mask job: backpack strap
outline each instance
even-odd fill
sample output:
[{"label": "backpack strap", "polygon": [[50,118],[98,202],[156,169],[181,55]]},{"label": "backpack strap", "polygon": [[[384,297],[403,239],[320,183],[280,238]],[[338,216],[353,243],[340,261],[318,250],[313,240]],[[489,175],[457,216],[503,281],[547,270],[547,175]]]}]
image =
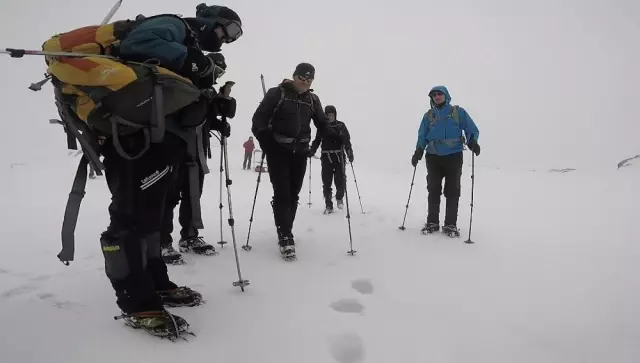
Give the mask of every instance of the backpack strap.
[{"label": "backpack strap", "polygon": [[285,91],[282,86],[279,86],[280,92],[280,98],[273,110],[272,115],[269,120],[268,123],[268,129],[271,129],[272,122],[275,115],[283,103],[285,99]]}]

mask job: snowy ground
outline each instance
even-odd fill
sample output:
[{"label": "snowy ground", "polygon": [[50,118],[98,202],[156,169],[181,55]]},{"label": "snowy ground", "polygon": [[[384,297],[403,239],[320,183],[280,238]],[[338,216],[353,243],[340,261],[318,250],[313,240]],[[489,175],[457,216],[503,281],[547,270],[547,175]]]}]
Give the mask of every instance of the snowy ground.
[{"label": "snowy ground", "polygon": [[[77,231],[76,261],[67,267],[58,262],[60,222],[77,159],[69,158],[58,163],[3,166],[2,176],[2,225],[4,253],[0,254],[0,350],[5,362],[163,362],[190,361],[289,363],[422,362],[560,363],[579,362],[637,362],[640,351],[636,338],[640,335],[640,278],[636,268],[640,249],[634,227],[640,213],[637,201],[640,170],[636,165],[620,170],[555,173],[477,168],[472,246],[463,243],[468,231],[470,172],[465,168],[459,223],[464,237],[458,240],[418,233],[425,213],[424,165],[420,165],[404,232],[400,231],[412,170],[408,165],[405,174],[387,175],[382,171],[355,169],[366,214],[362,214],[351,178],[349,191],[355,256],[349,256],[348,227],[344,212],[323,216],[318,161],[314,161],[312,206],[301,205],[295,229],[299,260],[289,264],[278,258],[269,200],[271,193],[268,177],[262,178],[252,236],[252,252],[240,251],[242,274],[252,282],[244,293],[231,285],[237,278],[231,243],[216,257],[186,256],[188,265],[169,267],[173,281],[199,289],[208,301],[204,306],[172,310],[189,321],[197,337],[173,344],[127,328],[111,318],[118,314],[114,294],[105,276],[97,237],[107,224],[106,211],[109,195],[103,180],[90,180]],[[232,151],[232,189],[238,244],[245,243],[257,173],[241,170],[240,152]],[[213,242],[219,241],[217,169],[207,180],[203,200],[205,223],[204,237]],[[308,186],[305,182],[301,202],[307,203]],[[225,239],[230,240],[229,227],[225,225]]]}]

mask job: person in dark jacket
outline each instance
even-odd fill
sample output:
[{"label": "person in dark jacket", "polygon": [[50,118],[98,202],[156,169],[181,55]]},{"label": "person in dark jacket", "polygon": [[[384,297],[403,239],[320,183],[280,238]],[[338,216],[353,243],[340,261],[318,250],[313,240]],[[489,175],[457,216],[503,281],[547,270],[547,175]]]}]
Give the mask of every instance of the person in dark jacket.
[{"label": "person in dark jacket", "polygon": [[318,132],[311,146],[310,157],[314,156],[319,146],[321,145],[321,172],[323,184],[323,194],[325,201],[325,209],[324,214],[329,214],[333,212],[332,193],[332,184],[335,180],[336,190],[336,202],[339,209],[343,209],[343,198],[345,194],[346,183],[345,166],[346,157],[352,163],[354,159],[349,131],[343,122],[337,120],[337,111],[334,105],[326,105],[325,112],[329,120],[330,127],[335,131],[336,135],[331,137],[324,137]]},{"label": "person in dark jacket", "polygon": [[[226,137],[230,137],[230,126],[226,120],[222,120],[217,117],[234,118],[236,110],[236,100],[229,95],[233,82],[229,82],[224,84],[217,93],[213,87],[208,90],[212,99],[207,119],[196,136],[203,141],[197,145],[198,149],[193,157],[187,153],[178,171],[178,177],[176,185],[168,201],[161,233],[161,240],[162,256],[166,264],[180,265],[185,263],[181,254],[173,248],[173,241],[172,237],[175,207],[180,204],[178,217],[181,227],[179,245],[179,251],[183,253],[191,252],[201,255],[211,256],[217,254],[214,246],[206,242],[199,234],[199,229],[205,228],[201,219],[201,205],[200,201],[205,175],[209,173],[206,160],[210,153],[210,131],[216,130]],[[224,56],[220,53],[210,53],[206,56],[212,59],[215,67],[213,75],[214,85],[225,72],[227,67]],[[195,176],[189,176],[190,164],[197,170],[197,188],[191,186],[190,182],[196,180]]]},{"label": "person in dark jacket", "polygon": [[470,116],[462,107],[450,105],[451,97],[446,87],[442,86],[435,86],[429,93],[431,109],[424,115],[419,128],[416,149],[410,163],[415,167],[426,151],[428,203],[428,211],[427,222],[422,231],[428,233],[432,233],[439,230],[440,199],[442,192],[442,180],[445,179],[444,194],[446,201],[446,213],[443,228],[443,232],[455,238],[460,235],[457,225],[458,209],[463,161],[463,152],[466,136],[468,148],[478,156],[480,152],[480,147],[477,142],[479,137],[479,130]]},{"label": "person in dark jacket", "polygon": [[[139,158],[132,160],[123,157],[112,142],[107,141],[102,148],[106,179],[113,198],[109,207],[110,224],[100,238],[105,261],[105,271],[116,293],[117,303],[129,324],[162,335],[178,335],[186,330],[188,325],[184,319],[167,312],[163,306],[195,306],[201,303],[202,297],[199,293],[187,287],[180,287],[169,279],[167,268],[161,256],[160,237],[163,217],[168,199],[177,179],[178,171],[196,131],[182,127],[182,113],[175,113],[166,117],[166,132],[162,141],[151,144],[148,150]],[[163,15],[142,20],[120,43],[118,55],[121,59],[140,62],[151,61],[192,81],[204,89],[211,87],[214,73],[213,61],[201,51],[219,51],[222,44],[237,40],[242,33],[240,17],[230,8],[200,4],[197,9],[195,18],[182,18],[172,15]],[[126,137],[120,136],[121,147],[130,155],[137,154],[144,145],[145,135],[141,131]]]},{"label": "person in dark jacket", "polygon": [[252,124],[252,131],[266,156],[268,171],[273,189],[272,206],[280,251],[286,259],[295,257],[295,244],[292,230],[298,205],[299,195],[304,181],[311,137],[311,119],[317,129],[327,137],[336,133],[330,128],[319,98],[310,88],[315,76],[315,69],[310,63],[299,63],[293,74],[293,80],[286,79],[277,87],[269,89],[253,115]]}]

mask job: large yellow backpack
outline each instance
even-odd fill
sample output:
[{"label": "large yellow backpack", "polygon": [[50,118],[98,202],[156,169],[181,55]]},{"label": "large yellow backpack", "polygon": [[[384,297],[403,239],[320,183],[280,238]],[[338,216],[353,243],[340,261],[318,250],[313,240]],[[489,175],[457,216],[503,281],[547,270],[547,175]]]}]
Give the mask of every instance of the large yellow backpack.
[{"label": "large yellow backpack", "polygon": [[[73,53],[73,56],[49,56],[45,58],[54,88],[56,103],[61,120],[68,137],[69,148],[77,149],[76,139],[81,145],[83,153],[66,207],[61,234],[63,249],[57,256],[65,265],[74,259],[74,233],[87,179],[87,164],[91,165],[99,176],[104,168],[99,157],[100,145],[109,140],[121,156],[130,160],[138,158],[146,152],[152,143],[162,141],[165,131],[165,117],[176,113],[184,128],[199,126],[204,122],[209,102],[206,95],[188,79],[157,65],[131,62],[116,58],[119,43],[135,26],[145,19],[138,19],[134,21],[126,20],[103,25],[88,26],[53,36],[42,45],[43,51],[55,53]],[[145,137],[145,143],[136,155],[128,155],[120,143],[119,137],[143,130]]]},{"label": "large yellow backpack", "polygon": [[[112,137],[115,144],[120,150],[118,136],[130,134],[142,129],[149,132],[149,142],[160,142],[164,134],[164,117],[180,111],[190,111],[190,117],[180,117],[190,123],[183,125],[187,127],[197,126],[203,122],[206,110],[203,100],[203,92],[188,79],[158,65],[124,61],[117,58],[117,51],[120,41],[137,25],[150,18],[143,18],[139,20],[123,20],[104,25],[89,26],[56,35],[44,42],[42,49],[47,52],[63,52],[88,55],[68,57],[48,56],[44,58],[48,66],[47,73],[51,76],[61,117],[75,117],[87,125],[101,138]],[[142,154],[133,156],[124,154],[123,157],[132,159]]]}]

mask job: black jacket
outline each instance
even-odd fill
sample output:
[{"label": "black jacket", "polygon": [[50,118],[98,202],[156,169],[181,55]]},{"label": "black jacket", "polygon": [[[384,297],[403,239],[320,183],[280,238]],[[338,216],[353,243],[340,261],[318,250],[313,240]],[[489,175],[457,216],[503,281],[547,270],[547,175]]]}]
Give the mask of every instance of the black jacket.
[{"label": "black jacket", "polygon": [[[284,80],[279,86],[269,89],[253,116],[252,121],[252,132],[265,150],[265,144],[275,141],[287,148],[294,151],[308,150],[311,139],[311,119],[318,131],[324,134],[328,127],[328,119],[324,112],[319,98],[310,90],[299,94],[290,80]],[[275,108],[283,99],[279,107]]]},{"label": "black jacket", "polygon": [[336,132],[336,135],[328,136],[323,136],[318,132],[311,146],[311,154],[315,154],[315,153],[321,144],[321,151],[335,151],[340,150],[344,147],[344,148],[348,154],[352,153],[352,148],[349,131],[343,122],[337,120],[334,122],[329,122],[329,126]]}]

